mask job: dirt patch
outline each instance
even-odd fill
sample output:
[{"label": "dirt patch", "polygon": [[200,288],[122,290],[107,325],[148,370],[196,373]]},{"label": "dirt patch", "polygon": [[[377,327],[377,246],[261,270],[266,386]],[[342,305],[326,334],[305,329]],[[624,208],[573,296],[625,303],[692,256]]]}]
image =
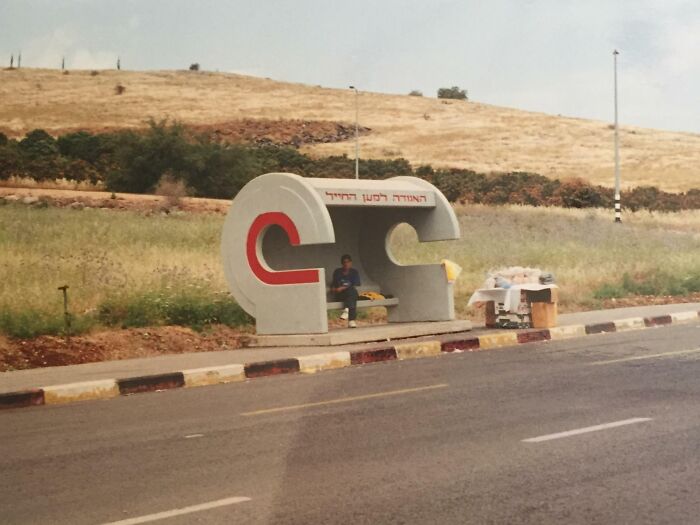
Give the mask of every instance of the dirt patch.
[{"label": "dirt patch", "polygon": [[[254,329],[238,330],[217,324],[205,332],[196,332],[186,327],[174,326],[133,329],[104,330],[70,338],[54,336],[44,336],[23,340],[10,338],[0,335],[0,372],[16,370],[148,357],[164,355],[237,349],[247,347]],[[386,322],[386,317],[381,308],[366,309],[358,321],[359,326]],[[347,322],[331,316],[328,323],[331,328],[347,327]]]},{"label": "dirt patch", "polygon": [[103,331],[68,339],[54,336],[44,336],[28,340],[15,340],[0,336],[0,372],[23,369],[58,366],[175,354],[224,350],[234,350],[243,346],[249,337],[246,333],[223,326],[218,326],[205,333],[199,333],[187,328],[175,326]]},{"label": "dirt patch", "polygon": [[177,200],[178,204],[174,205],[172,199],[163,196],[136,194],[113,193],[100,191],[85,191],[37,188],[12,188],[0,187],[0,200],[34,206],[49,206],[76,209],[95,208],[120,211],[125,210],[141,212],[146,214],[159,213],[187,212],[225,214],[228,210],[231,201],[223,199],[215,199],[184,197]]},{"label": "dirt patch", "polygon": [[[184,128],[193,136],[202,134],[215,141],[232,144],[242,144],[288,146],[298,148],[305,145],[320,144],[328,144],[345,141],[355,138],[355,124],[322,120],[283,119],[245,118],[205,124],[184,124]],[[88,126],[57,128],[51,129],[50,133],[55,136],[82,131],[97,134],[107,133],[129,129],[138,133],[147,129],[145,124],[141,127],[107,126]],[[360,135],[367,135],[372,129],[361,125],[358,129]],[[8,129],[0,127],[0,131],[12,136]]]},{"label": "dirt patch", "polygon": [[[187,126],[192,132],[204,134],[215,141],[230,143],[242,143],[260,145],[267,145],[290,146],[298,148],[303,145],[340,142],[348,140],[354,137],[355,129],[353,124],[325,121],[298,120],[276,119],[241,119],[212,124]],[[371,132],[370,128],[360,126],[359,131],[362,135]]]}]

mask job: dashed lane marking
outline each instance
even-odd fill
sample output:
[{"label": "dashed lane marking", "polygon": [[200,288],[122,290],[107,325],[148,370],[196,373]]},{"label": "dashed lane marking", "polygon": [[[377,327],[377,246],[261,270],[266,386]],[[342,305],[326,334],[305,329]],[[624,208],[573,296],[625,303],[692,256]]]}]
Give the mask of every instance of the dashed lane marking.
[{"label": "dashed lane marking", "polygon": [[603,365],[610,364],[633,361],[651,359],[669,357],[688,354],[700,353],[700,348],[696,348],[694,349],[684,350],[653,354],[608,360],[596,361],[588,364],[593,365]]},{"label": "dashed lane marking", "polygon": [[161,512],[113,522],[107,523],[103,525],[136,525],[188,514],[199,512],[216,508],[240,503],[250,501],[252,498],[244,497],[231,497],[195,505]]},{"label": "dashed lane marking", "polygon": [[623,420],[597,425],[561,432],[539,436],[522,440],[522,442],[534,443],[569,437],[586,433],[595,432],[628,425],[651,421],[653,418],[633,418],[629,419]]}]

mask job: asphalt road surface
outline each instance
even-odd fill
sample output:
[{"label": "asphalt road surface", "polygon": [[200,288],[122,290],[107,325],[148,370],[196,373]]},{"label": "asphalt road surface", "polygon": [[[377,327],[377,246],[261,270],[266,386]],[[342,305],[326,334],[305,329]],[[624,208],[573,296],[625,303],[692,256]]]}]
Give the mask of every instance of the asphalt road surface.
[{"label": "asphalt road surface", "polygon": [[382,363],[305,376],[284,376],[220,386],[177,390],[73,405],[40,407],[0,413],[0,524],[272,523],[509,523],[700,523],[700,324],[606,335],[410,361]]}]

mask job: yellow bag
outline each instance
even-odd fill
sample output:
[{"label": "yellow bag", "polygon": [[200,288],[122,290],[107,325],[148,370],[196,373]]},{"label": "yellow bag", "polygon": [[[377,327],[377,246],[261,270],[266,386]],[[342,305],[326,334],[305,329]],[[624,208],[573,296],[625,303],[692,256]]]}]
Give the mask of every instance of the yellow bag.
[{"label": "yellow bag", "polygon": [[462,271],[461,266],[454,262],[446,259],[442,259],[441,264],[444,266],[446,275],[448,282],[453,283],[455,282]]},{"label": "yellow bag", "polygon": [[359,299],[362,300],[381,300],[385,299],[384,295],[381,294],[376,292],[371,291],[367,291],[360,294]]}]

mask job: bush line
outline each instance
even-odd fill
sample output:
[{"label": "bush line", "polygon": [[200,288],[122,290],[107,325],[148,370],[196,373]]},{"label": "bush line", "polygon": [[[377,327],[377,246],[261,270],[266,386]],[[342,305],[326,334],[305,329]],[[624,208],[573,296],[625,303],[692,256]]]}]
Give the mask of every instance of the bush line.
[{"label": "bush line", "polygon": [[[278,171],[291,172],[310,177],[327,177],[350,178],[354,177],[354,160],[344,155],[321,158],[312,158],[291,147],[221,143],[205,135],[194,134],[178,122],[152,121],[146,131],[125,130],[96,134],[83,131],[65,134],[56,139],[43,130],[30,131],[22,140],[13,140],[0,133],[0,180],[12,177],[27,177],[39,181],[58,179],[99,184],[111,192],[154,193],[162,179],[181,183],[191,196],[231,199],[251,179],[263,173]],[[386,160],[360,159],[360,171],[363,178],[376,179],[410,175],[421,177],[435,184],[451,202],[494,204],[515,204],[577,208],[604,207],[613,208],[613,189],[587,183],[583,178],[560,181],[536,174],[521,172],[483,174],[465,169],[435,169],[430,166],[413,167],[405,158]],[[671,211],[700,208],[700,189],[692,189],[683,193],[669,193],[652,186],[640,186],[624,192],[622,198],[625,207],[630,210]]]}]

